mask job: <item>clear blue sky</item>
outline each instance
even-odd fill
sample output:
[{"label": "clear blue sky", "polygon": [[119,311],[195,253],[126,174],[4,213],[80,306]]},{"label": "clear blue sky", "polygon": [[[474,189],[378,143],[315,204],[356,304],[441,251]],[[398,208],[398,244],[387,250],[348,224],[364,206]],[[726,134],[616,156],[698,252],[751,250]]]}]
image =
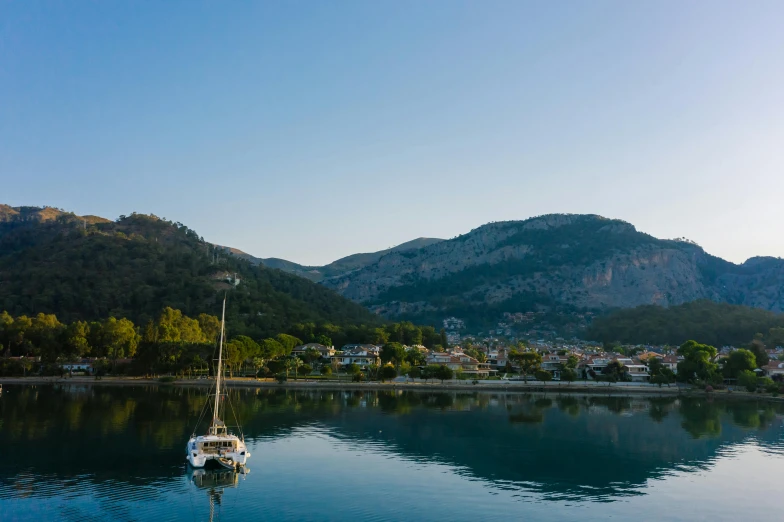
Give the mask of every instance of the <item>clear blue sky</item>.
[{"label": "clear blue sky", "polygon": [[49,205],[113,218],[136,210],[184,222],[211,241],[234,246],[261,257],[274,256],[316,265],[354,252],[378,250],[420,236],[449,238],[491,221],[517,219],[553,212],[592,213],[628,220],[641,230],[666,238],[687,236],[713,253],[737,262],[755,255],[784,255],[784,1],[547,2],[499,1],[86,2],[1,2],[0,7],[0,201],[14,205]]}]

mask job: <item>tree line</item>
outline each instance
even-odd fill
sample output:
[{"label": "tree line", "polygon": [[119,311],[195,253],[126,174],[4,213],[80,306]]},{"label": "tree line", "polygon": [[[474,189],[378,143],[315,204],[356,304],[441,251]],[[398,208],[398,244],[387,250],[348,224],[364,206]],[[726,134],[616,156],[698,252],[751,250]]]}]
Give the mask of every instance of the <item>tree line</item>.
[{"label": "tree line", "polygon": [[[103,359],[106,366],[102,371],[138,374],[183,373],[187,371],[210,372],[215,358],[221,321],[215,316],[203,313],[191,318],[177,309],[165,307],[156,318],[136,326],[130,319],[110,317],[100,321],[84,321],[62,322],[53,314],[22,315],[14,317],[6,312],[0,313],[0,375],[23,374],[33,369],[25,366],[38,357],[47,371],[57,372],[53,367],[87,357]],[[308,343],[318,343],[339,348],[347,343],[370,344],[389,346],[418,345],[436,349],[446,346],[446,334],[429,326],[417,326],[409,322],[391,323],[383,326],[369,325],[351,325],[343,327],[330,323],[296,323],[287,331],[267,337],[254,337],[241,334],[226,338],[224,354],[227,368],[232,372],[251,369],[257,374],[260,370],[279,372],[296,346]],[[304,364],[316,362],[311,354]]]},{"label": "tree line", "polygon": [[596,318],[585,334],[586,338],[607,343],[672,345],[679,346],[690,339],[699,339],[703,342],[715,346],[741,346],[751,341],[757,333],[761,332],[771,337],[770,341],[784,345],[784,314],[776,314],[766,310],[704,300],[696,301],[666,308],[655,305],[647,305],[629,309],[619,310],[603,317]]}]

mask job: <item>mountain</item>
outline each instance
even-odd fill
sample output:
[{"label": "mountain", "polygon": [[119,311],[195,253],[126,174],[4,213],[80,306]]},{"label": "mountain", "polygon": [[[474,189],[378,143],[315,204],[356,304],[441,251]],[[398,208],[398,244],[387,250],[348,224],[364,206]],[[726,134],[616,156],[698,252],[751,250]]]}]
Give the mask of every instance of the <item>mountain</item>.
[{"label": "mountain", "polygon": [[539,216],[528,220],[490,223],[456,238],[431,244],[418,249],[386,253],[373,262],[349,272],[323,279],[322,284],[388,317],[431,319],[448,315],[464,316],[477,322],[497,320],[502,312],[517,312],[533,310],[581,310],[602,311],[653,304],[668,306],[703,299],[762,308],[774,311],[784,310],[784,260],[776,258],[753,258],[739,266],[709,254],[695,243],[684,240],[663,240],[638,231],[630,223],[594,215],[558,215]]},{"label": "mountain", "polygon": [[278,258],[258,258],[239,250],[229,247],[222,247],[238,256],[246,259],[255,264],[260,264],[272,268],[278,269],[301,276],[316,282],[329,278],[342,276],[373,264],[386,254],[397,252],[408,252],[439,243],[445,240],[434,238],[418,238],[388,249],[371,253],[362,253],[350,255],[323,266],[306,266]]},{"label": "mountain", "polygon": [[297,322],[329,322],[337,325],[376,324],[380,320],[364,308],[320,285],[281,271],[259,266],[207,243],[194,232],[183,225],[140,214],[122,216],[116,221],[74,214],[50,208],[0,206],[0,310],[7,310],[11,315],[53,313],[64,321],[103,319],[109,316],[126,317],[141,325],[159,313],[163,307],[171,306],[192,317],[204,312],[217,315],[220,309],[220,298],[225,292],[229,295],[227,314],[230,329],[234,335],[244,333],[260,337],[286,331]]}]

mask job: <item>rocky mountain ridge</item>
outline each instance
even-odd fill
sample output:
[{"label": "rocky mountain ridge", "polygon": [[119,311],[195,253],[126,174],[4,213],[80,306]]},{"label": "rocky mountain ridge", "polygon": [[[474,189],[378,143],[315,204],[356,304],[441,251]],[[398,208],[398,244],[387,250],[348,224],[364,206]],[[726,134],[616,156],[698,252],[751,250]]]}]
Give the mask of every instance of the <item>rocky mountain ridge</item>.
[{"label": "rocky mountain ridge", "polygon": [[752,258],[739,266],[709,254],[695,243],[681,240],[664,240],[639,232],[632,224],[599,216],[558,214],[542,216],[526,220],[487,224],[457,238],[414,250],[388,253],[373,263],[351,273],[326,279],[321,283],[385,316],[414,316],[437,312],[441,315],[474,307],[494,307],[501,311],[523,311],[537,307],[555,306],[602,311],[615,308],[628,308],[646,304],[673,305],[703,299],[746,305],[776,311],[784,311],[784,260],[776,258]]},{"label": "rocky mountain ridge", "polygon": [[258,258],[235,248],[223,247],[234,254],[255,264],[286,271],[317,282],[327,278],[341,276],[375,263],[386,254],[394,252],[404,252],[426,247],[444,241],[443,239],[421,237],[384,250],[370,253],[359,253],[344,257],[323,266],[311,266],[301,265],[281,258]]}]

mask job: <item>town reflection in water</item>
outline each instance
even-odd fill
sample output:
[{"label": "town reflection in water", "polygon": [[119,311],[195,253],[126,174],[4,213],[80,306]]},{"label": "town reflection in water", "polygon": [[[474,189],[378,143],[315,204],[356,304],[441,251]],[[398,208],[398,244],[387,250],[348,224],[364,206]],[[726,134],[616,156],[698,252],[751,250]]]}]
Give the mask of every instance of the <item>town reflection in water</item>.
[{"label": "town reflection in water", "polygon": [[[184,466],[183,447],[205,401],[204,389],[181,386],[7,386],[0,403],[0,443],[5,457],[0,461],[0,506],[9,500],[78,496],[114,501],[113,491],[122,486],[126,498],[148,498],[174,506],[183,494],[177,478],[187,477],[191,490],[205,492],[212,517],[221,505],[227,488],[258,499],[275,493],[278,479],[310,481],[297,474],[320,474],[330,454],[345,448],[364,454],[382,454],[418,466],[441,466],[452,473],[505,490],[511,488],[550,501],[606,502],[647,493],[648,482],[679,472],[708,469],[722,454],[750,443],[777,459],[784,453],[781,430],[784,407],[779,403],[673,396],[646,398],[577,394],[473,393],[349,390],[234,389],[232,401],[254,455],[254,465],[266,470],[257,478],[226,471],[193,470]],[[300,453],[286,454],[285,449],[303,439],[309,442]],[[340,481],[341,469],[330,469],[334,481]],[[270,479],[266,472],[278,468],[278,475]],[[32,445],[47,451],[25,451]],[[351,468],[350,456],[341,465]]]}]

